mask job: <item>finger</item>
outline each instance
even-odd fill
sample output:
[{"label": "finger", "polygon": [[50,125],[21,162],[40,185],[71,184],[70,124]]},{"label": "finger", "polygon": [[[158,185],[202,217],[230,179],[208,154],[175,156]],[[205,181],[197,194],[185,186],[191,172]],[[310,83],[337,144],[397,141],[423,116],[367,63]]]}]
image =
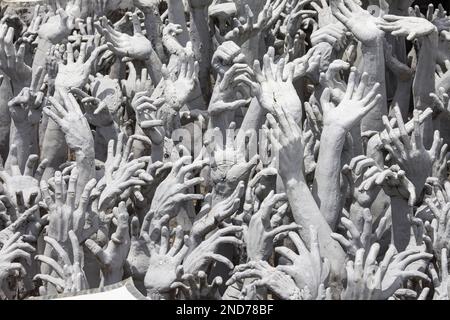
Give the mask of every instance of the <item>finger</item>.
[{"label": "finger", "polygon": [[66,205],[70,207],[73,212],[75,208],[76,188],[78,179],[78,169],[75,167],[72,171],[70,175],[67,192],[66,203]]},{"label": "finger", "polygon": [[42,281],[50,283],[54,285],[58,288],[62,289],[65,287],[65,283],[64,280],[48,275],[42,274],[38,274],[32,279],[35,280],[42,280]]},{"label": "finger", "polygon": [[39,158],[37,155],[30,155],[27,160],[24,171],[24,176],[33,176],[33,172],[36,164]]},{"label": "finger", "polygon": [[64,278],[64,272],[62,267],[53,259],[43,255],[37,255],[35,258],[35,260],[39,261],[48,265],[57,273],[59,277]]},{"label": "finger", "polygon": [[80,246],[78,242],[78,239],[73,230],[70,230],[69,232],[69,236],[70,242],[72,245],[73,263],[81,263]]},{"label": "finger", "polygon": [[54,239],[50,237],[44,237],[44,241],[48,243],[57,253],[62,260],[63,260],[64,264],[68,265],[72,265],[72,264],[68,255],[61,245]]},{"label": "finger", "polygon": [[103,250],[96,242],[91,239],[87,239],[85,242],[85,245],[88,250],[93,254],[100,263],[102,266],[107,260],[107,256],[105,252]]}]

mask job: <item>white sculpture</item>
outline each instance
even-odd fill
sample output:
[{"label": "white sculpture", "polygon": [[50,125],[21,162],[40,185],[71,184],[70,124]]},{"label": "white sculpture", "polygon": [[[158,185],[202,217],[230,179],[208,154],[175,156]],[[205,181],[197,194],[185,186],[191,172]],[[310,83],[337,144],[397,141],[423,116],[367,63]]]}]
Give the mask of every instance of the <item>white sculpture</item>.
[{"label": "white sculpture", "polygon": [[29,6],[32,17],[18,16],[14,7],[0,9],[0,135],[0,184],[0,290],[2,299],[22,299],[33,292],[34,298],[92,298],[131,298],[192,300],[203,299],[363,300],[368,299],[448,299],[448,252],[450,245],[450,185],[447,162],[450,110],[450,18],[442,5],[422,13],[413,1],[295,0],[240,1],[224,0],[192,0],[182,1],[55,0]]}]

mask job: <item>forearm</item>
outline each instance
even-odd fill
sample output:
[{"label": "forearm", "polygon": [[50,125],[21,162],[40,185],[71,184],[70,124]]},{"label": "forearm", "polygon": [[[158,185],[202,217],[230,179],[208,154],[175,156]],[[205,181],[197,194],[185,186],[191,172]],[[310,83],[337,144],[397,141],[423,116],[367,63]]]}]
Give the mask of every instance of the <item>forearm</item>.
[{"label": "forearm", "polygon": [[251,102],[243,120],[241,127],[237,135],[237,141],[242,141],[248,131],[253,132],[258,132],[264,122],[267,112],[261,107],[257,99],[255,97]]},{"label": "forearm", "polygon": [[345,140],[346,132],[342,129],[326,126],[322,133],[319,153],[313,189],[313,193],[322,213],[329,225],[334,230],[342,208],[340,184],[341,160],[341,156]]},{"label": "forearm", "polygon": [[207,7],[199,8],[190,8],[190,9],[190,36],[194,52],[196,59],[199,63],[199,80],[201,89],[204,97],[209,97],[211,92],[210,78],[212,54],[212,38],[209,31]]},{"label": "forearm", "polygon": [[[67,144],[65,138],[65,136],[58,124],[52,119],[48,118],[47,126],[45,131],[44,140],[42,144],[41,159],[48,159],[48,165],[44,173],[43,178],[48,179],[53,176],[55,171],[58,170],[59,166],[67,160],[68,152]],[[63,103],[61,98],[57,92],[54,97],[58,102]]]},{"label": "forearm", "polygon": [[115,142],[117,141],[120,131],[117,125],[113,123],[109,126],[101,127],[96,127],[96,133],[97,133],[94,137],[95,159],[105,162],[107,158],[107,151],[109,142],[112,140]]},{"label": "forearm", "polygon": [[145,64],[150,76],[153,83],[158,84],[159,84],[162,78],[162,65],[163,65],[155,50],[154,51],[151,47],[151,52],[149,57],[145,62]]},{"label": "forearm", "polygon": [[[430,96],[430,93],[434,92],[435,88],[435,73],[436,55],[438,43],[438,37],[437,32],[429,35],[422,40],[418,61],[416,74],[413,85],[414,108],[418,110],[424,110],[433,104],[433,100]],[[425,147],[431,147],[433,139],[433,126],[431,116],[424,123],[424,143]]]},{"label": "forearm", "polygon": [[53,44],[48,40],[46,39],[39,38],[38,43],[37,49],[36,49],[33,61],[32,68],[33,72],[37,71],[39,67],[45,67],[46,63],[46,60],[48,56],[48,52],[51,48]]},{"label": "forearm", "polygon": [[410,240],[411,224],[408,216],[412,213],[412,208],[408,204],[407,200],[399,197],[391,197],[392,226],[392,240],[398,252],[404,251],[408,245]]},{"label": "forearm", "polygon": [[362,120],[361,127],[362,132],[373,130],[378,131],[382,131],[384,128],[382,121],[382,116],[387,114],[387,99],[385,79],[385,64],[383,43],[383,39],[380,38],[370,45],[362,45],[362,63],[360,67],[360,71],[365,72],[369,75],[369,79],[367,88],[372,88],[377,83],[381,84],[378,92],[382,97],[376,107],[371,110]]},{"label": "forearm", "polygon": [[435,88],[435,77],[436,55],[438,43],[438,37],[436,32],[422,39],[421,48],[419,54],[416,73],[413,85],[413,95],[415,108],[419,110],[424,110],[431,105],[433,100],[430,97],[430,92],[434,92]]},{"label": "forearm", "polygon": [[345,260],[345,254],[341,247],[336,241],[331,238],[332,231],[327,222],[321,213],[305,181],[302,178],[301,181],[297,181],[293,180],[284,182],[285,187],[289,202],[295,222],[301,226],[299,233],[305,244],[310,244],[310,225],[314,226],[317,230],[321,254],[328,259],[331,265],[332,277],[336,282],[341,278]]},{"label": "forearm", "polygon": [[165,56],[162,42],[161,31],[162,26],[163,28],[163,23],[160,16],[159,11],[157,7],[146,7],[141,9],[145,15],[145,22],[144,22],[147,34],[147,38],[151,41],[152,45],[160,59],[163,59]]},{"label": "forearm", "polygon": [[410,96],[411,91],[412,81],[410,80],[408,81],[399,81],[397,84],[397,88],[392,102],[392,106],[398,105],[401,111],[401,112],[403,119],[408,119],[408,117],[410,102],[411,94]]},{"label": "forearm", "polygon": [[52,119],[48,119],[47,127],[45,131],[44,140],[42,144],[41,159],[48,159],[48,165],[44,173],[43,178],[47,179],[53,176],[55,171],[58,170],[59,166],[67,160],[67,156],[68,152],[67,146],[64,134],[61,130],[57,123]]},{"label": "forearm", "polygon": [[95,178],[95,156],[94,145],[93,141],[88,141],[82,149],[75,151],[76,162],[78,170],[78,176],[76,192],[77,196],[77,201],[82,194],[85,186],[91,179]]},{"label": "forearm", "polygon": [[[29,156],[32,154],[39,154],[38,149],[38,125],[34,125],[27,123],[20,123],[16,125],[13,121],[11,128],[11,143],[16,145],[17,149],[17,154],[18,164],[22,172],[24,169]],[[9,156],[5,166],[10,168],[10,158]]]},{"label": "forearm", "polygon": [[177,40],[182,46],[186,46],[186,45],[189,40],[189,35],[186,21],[185,16],[185,9],[182,1],[176,0],[168,0],[168,16],[171,23],[180,25],[183,31],[182,33],[177,35]]},{"label": "forearm", "polygon": [[[8,81],[3,81],[3,83],[0,87],[0,154],[4,161],[6,160],[9,152],[10,131],[11,127],[11,119],[8,106],[8,102],[12,99],[12,95],[10,87]],[[0,74],[2,74],[1,70]]]}]

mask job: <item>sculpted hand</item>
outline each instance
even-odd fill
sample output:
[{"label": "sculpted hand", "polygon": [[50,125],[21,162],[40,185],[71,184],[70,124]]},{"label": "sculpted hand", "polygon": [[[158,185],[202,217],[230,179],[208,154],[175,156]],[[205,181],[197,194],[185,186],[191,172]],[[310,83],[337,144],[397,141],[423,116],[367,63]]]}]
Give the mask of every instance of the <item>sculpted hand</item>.
[{"label": "sculpted hand", "polygon": [[275,205],[282,201],[287,201],[287,198],[285,194],[275,194],[272,190],[261,204],[259,209],[251,218],[248,228],[244,228],[244,239],[246,246],[248,259],[253,261],[268,260],[273,251],[273,246],[274,238],[281,233],[285,233],[289,231],[293,231],[299,229],[298,225],[294,223],[287,225],[282,225],[275,228],[271,226],[271,220]]},{"label": "sculpted hand", "polygon": [[142,93],[145,92],[146,95],[150,96],[153,91],[154,87],[146,68],[142,68],[140,76],[137,75],[135,66],[132,61],[126,63],[128,70],[128,76],[126,79],[122,79],[120,82],[123,94],[129,101],[133,101],[138,93]]},{"label": "sculpted hand", "polygon": [[[351,160],[349,165],[344,165],[342,172],[344,178],[346,178],[352,195],[352,202],[358,204],[364,208],[370,208],[372,204],[375,200],[381,188],[380,186],[374,183],[376,174],[382,171],[382,170],[378,168],[374,160],[363,155],[355,157]],[[365,185],[369,186],[368,181],[372,181],[368,190],[366,190],[361,186]]]},{"label": "sculpted hand", "polygon": [[180,24],[168,23],[164,28],[162,32],[162,41],[165,47],[171,55],[172,54],[179,56],[182,56],[185,52],[185,48],[178,42],[177,37],[178,35],[183,33],[184,32]]},{"label": "sculpted hand", "polygon": [[169,229],[165,226],[161,228],[160,237],[160,241],[156,242],[152,242],[148,244],[148,249],[150,253],[150,260],[148,269],[144,280],[144,284],[147,291],[147,296],[156,299],[161,299],[161,295],[168,294],[172,289],[172,285],[176,280],[181,278],[184,272],[183,269],[182,262],[188,251],[188,247],[186,246],[187,236],[183,236],[183,232],[180,225],[175,231],[175,240],[171,243],[170,238]]},{"label": "sculpted hand", "polygon": [[139,220],[135,215],[132,219],[131,224],[131,238],[130,249],[127,258],[127,263],[134,281],[137,282],[137,286],[143,285],[145,276],[150,264],[150,249],[152,244],[151,233],[153,231],[152,222],[153,215],[146,214],[142,226],[139,225]]},{"label": "sculpted hand", "polygon": [[235,137],[235,132],[236,124],[232,122],[227,131],[225,146],[223,146],[223,138],[219,128],[215,128],[211,140],[206,143],[210,153],[211,178],[213,182],[213,202],[226,198],[233,193],[240,181],[246,180],[249,175],[252,168],[257,165],[259,159],[258,155],[253,156],[248,162],[245,156],[245,144],[243,141],[239,142]]},{"label": "sculpted hand", "polygon": [[194,54],[192,50],[192,43],[188,42],[185,52],[179,59],[176,71],[169,75],[167,68],[163,66],[163,70],[162,71],[165,84],[164,94],[165,102],[174,110],[179,111],[184,105],[186,103],[193,92],[195,87],[198,83],[198,79],[199,65],[197,61],[195,61]]},{"label": "sculpted hand", "polygon": [[77,88],[81,89],[87,82],[97,60],[100,54],[108,48],[105,45],[98,47],[91,53],[86,60],[87,52],[87,43],[81,43],[80,52],[77,59],[74,58],[74,53],[72,43],[67,43],[67,63],[63,65],[62,60],[59,64],[58,69],[58,73],[55,80],[55,84],[56,88],[68,90],[72,88]]},{"label": "sculpted hand", "polygon": [[[5,171],[0,171],[0,179],[3,181],[4,193],[12,203],[18,210],[23,212],[24,204],[29,204],[31,206],[40,201],[41,197],[39,186],[39,182],[47,165],[48,162],[45,158],[39,165],[35,171],[35,167],[39,159],[38,155],[30,155],[26,163],[23,172],[20,168],[17,158],[17,147],[13,144],[10,151],[11,163],[11,172],[9,173]],[[14,222],[17,217],[11,217]]]},{"label": "sculpted hand", "polygon": [[102,249],[96,242],[91,239],[87,239],[85,243],[86,248],[96,257],[98,262],[99,262],[103,277],[102,281],[102,285],[110,285],[121,281],[123,277],[123,270],[130,248],[130,238],[128,221],[129,217],[125,202],[121,202],[118,207],[114,208],[113,213],[116,217],[117,221],[117,230],[111,235],[111,239],[105,249]]},{"label": "sculpted hand", "polygon": [[234,215],[236,214],[240,206],[241,198],[244,191],[244,182],[240,182],[234,192],[227,198],[211,207],[210,201],[210,197],[205,197],[205,202],[206,202],[197,216],[191,230],[190,244],[194,247],[200,244],[207,234],[215,229],[223,222],[230,219]]},{"label": "sculpted hand", "polygon": [[[397,253],[395,248],[392,244],[385,255],[383,260],[380,264],[380,268],[384,274],[381,285],[382,293],[380,298],[385,299],[395,293],[402,285],[406,279],[413,278],[421,279],[428,282],[430,281],[429,277],[426,275],[416,267],[412,268],[409,266],[416,265],[415,262],[422,261],[427,262],[432,258],[431,254],[424,252],[419,248],[413,249],[408,249],[402,252]],[[418,267],[421,264],[417,264]]]},{"label": "sculpted hand", "polygon": [[37,125],[41,119],[42,108],[44,101],[44,93],[42,90],[45,74],[43,68],[39,67],[32,79],[31,86],[22,89],[18,96],[9,101],[8,105],[12,119],[13,119],[16,126],[25,125]]},{"label": "sculpted hand", "polygon": [[110,110],[112,114],[117,114],[123,100],[123,96],[121,88],[118,79],[114,79],[109,75],[104,75],[98,72],[95,76],[89,75],[90,84],[89,82],[90,91],[91,95],[96,98],[104,102],[104,107],[106,107]]},{"label": "sculpted hand", "polygon": [[160,183],[155,193],[151,206],[150,211],[154,213],[154,219],[158,220],[167,214],[171,217],[177,216],[183,202],[203,199],[203,195],[191,193],[192,189],[191,188],[203,182],[203,178],[193,177],[194,172],[199,170],[210,161],[208,160],[196,161],[190,163],[192,157],[184,157],[174,163],[172,170],[164,181]]},{"label": "sculpted hand", "polygon": [[83,91],[77,88],[73,88],[70,93],[80,98],[83,108],[85,117],[90,124],[97,127],[104,127],[109,126],[114,124],[114,120],[112,115],[109,109],[106,101],[89,95]]},{"label": "sculpted hand", "polygon": [[171,286],[172,289],[178,288],[184,295],[185,299],[190,300],[221,300],[221,295],[219,291],[219,287],[223,284],[223,280],[220,276],[216,277],[212,280],[211,284],[208,283],[208,275],[203,271],[199,271],[196,275],[190,274],[184,274],[179,281],[173,283]]},{"label": "sculpted hand", "polygon": [[433,216],[432,223],[426,222],[425,226],[429,231],[431,238],[433,247],[438,259],[440,254],[444,249],[448,250],[450,247],[449,239],[450,241],[450,215],[448,214],[450,210],[450,203],[446,202],[440,203],[437,206],[430,198],[426,198],[425,202],[432,212]]},{"label": "sculpted hand", "polygon": [[350,68],[350,64],[347,63],[341,60],[335,60],[331,62],[326,73],[321,73],[319,81],[321,85],[325,88],[331,88],[332,101],[336,103],[336,104],[340,104],[346,95],[347,85],[341,78],[341,72]]},{"label": "sculpted hand", "polygon": [[432,148],[430,150],[426,150],[423,144],[423,135],[420,123],[420,111],[414,110],[414,131],[411,137],[408,134],[399,109],[400,108],[396,107],[394,109],[398,127],[400,131],[400,138],[393,134],[393,129],[386,116],[383,117],[383,122],[389,135],[388,139],[383,139],[384,147],[389,153],[394,161],[399,165],[401,169],[405,170],[407,176],[415,186],[417,196],[421,193],[427,177],[431,175],[432,164],[437,155],[440,137],[437,131],[435,135]]},{"label": "sculpted hand", "polygon": [[133,13],[132,17],[133,27],[133,36],[117,31],[110,25],[108,20],[104,17],[100,18],[101,24],[96,24],[96,27],[99,31],[106,39],[108,48],[120,57],[126,57],[126,61],[133,60],[138,60],[145,61],[149,59],[152,49],[151,43],[143,33],[140,21],[137,13]]},{"label": "sculpted hand", "polygon": [[[252,80],[254,73],[248,65],[242,62],[236,62],[237,58],[240,54],[240,48],[235,48],[236,44],[232,42],[225,42],[216,51],[213,58],[213,65],[218,73],[218,77],[211,99],[208,110],[210,114],[214,116],[226,111],[233,111],[248,104],[254,94],[256,89],[254,81]],[[250,91],[250,97],[248,93]]]},{"label": "sculpted hand", "polygon": [[[320,30],[336,22],[336,18],[334,18],[333,13],[331,9],[326,0],[321,0],[319,1],[312,1],[310,5],[316,10],[318,14],[319,30]],[[320,1],[320,6],[319,4]]]},{"label": "sculpted hand", "polygon": [[38,208],[40,208],[36,205],[27,210],[23,212],[19,212],[20,216],[15,221],[11,223],[11,219],[6,214],[7,210],[4,204],[0,201],[0,213],[4,218],[6,215],[6,221],[9,225],[0,231],[0,243],[4,245],[6,243],[18,233],[20,234],[22,241],[34,244],[37,242],[37,239],[45,225],[48,223],[48,216],[43,216],[42,219],[39,215]]},{"label": "sculpted hand", "polygon": [[254,15],[249,6],[245,4],[245,17],[246,23],[242,24],[238,18],[234,18],[233,21],[234,28],[225,35],[225,41],[232,41],[241,46],[250,39],[257,35],[263,28],[267,28],[266,24],[269,23],[271,16],[272,12],[269,13],[268,11],[263,9],[259,15],[255,24],[254,21]]},{"label": "sculpted hand", "polygon": [[247,264],[236,266],[234,270],[231,278],[227,281],[226,285],[231,285],[237,281],[245,279],[257,279],[246,286],[251,286],[267,288],[270,292],[274,294],[279,298],[283,300],[302,300],[301,298],[300,291],[293,279],[285,273],[273,267],[267,261],[252,261]]},{"label": "sculpted hand", "polygon": [[86,148],[93,147],[94,143],[90,128],[86,118],[82,112],[78,103],[73,95],[64,91],[63,89],[59,89],[59,94],[63,101],[63,106],[53,97],[48,98],[52,105],[44,108],[44,113],[47,115],[58,124],[65,135],[66,141],[69,147],[73,150],[86,150]]},{"label": "sculpted hand", "polygon": [[302,105],[300,100],[292,83],[294,74],[294,69],[292,65],[286,67],[286,61],[282,58],[276,65],[277,69],[273,70],[270,56],[267,53],[264,57],[264,63],[262,71],[259,61],[255,61],[254,66],[256,79],[259,83],[259,87],[256,92],[256,96],[261,106],[268,112],[275,115],[275,109],[282,109],[293,116],[296,122],[300,122]]},{"label": "sculpted hand", "polygon": [[78,239],[73,230],[70,230],[68,233],[72,247],[73,258],[72,262],[67,251],[54,239],[50,237],[44,237],[45,242],[57,253],[58,259],[56,260],[50,257],[43,255],[37,255],[35,258],[36,260],[46,264],[54,271],[55,275],[45,274],[37,274],[32,280],[39,280],[54,285],[60,293],[75,293],[89,288],[85,274],[83,270],[83,250],[81,250]]},{"label": "sculpted hand", "polygon": [[354,261],[348,261],[346,265],[347,277],[347,285],[345,289],[341,294],[341,300],[374,300],[381,299],[382,291],[382,280],[385,275],[385,271],[390,261],[383,260],[380,266],[377,265],[376,258],[380,248],[377,242],[370,247],[370,251],[366,254],[366,250],[362,248],[357,250],[355,256]]},{"label": "sculpted hand", "polygon": [[355,69],[353,68],[349,78],[346,92],[340,104],[336,107],[330,102],[331,96],[331,90],[328,88],[325,89],[320,100],[323,111],[324,122],[324,126],[335,126],[346,132],[359,123],[364,116],[380,102],[382,97],[380,94],[376,94],[380,85],[377,83],[367,94],[366,91],[368,80],[368,74],[364,73],[359,80]]},{"label": "sculpted hand", "polygon": [[384,36],[384,32],[380,30],[377,24],[377,19],[374,17],[367,11],[363,9],[353,0],[345,0],[332,3],[331,8],[334,16],[348,29],[353,33],[356,38],[364,44],[369,45],[378,39]]},{"label": "sculpted hand", "polygon": [[232,244],[239,248],[242,244],[242,241],[237,238],[235,234],[243,231],[243,228],[239,226],[230,226],[222,229],[219,229],[213,233],[207,238],[202,241],[201,244],[194,248],[190,246],[191,250],[184,260],[183,265],[185,272],[188,273],[194,274],[200,271],[206,271],[212,262],[217,262],[225,264],[229,269],[233,269],[233,263],[227,258],[217,252],[220,245],[225,244]]},{"label": "sculpted hand", "polygon": [[444,88],[439,88],[438,92],[436,93],[430,93],[430,97],[433,99],[434,105],[434,113],[437,114],[441,114],[441,113],[447,117],[445,118],[450,118],[450,99]]},{"label": "sculpted hand", "polygon": [[[98,228],[98,223],[94,223],[96,218],[92,217],[93,213],[90,208],[94,199],[92,192],[96,183],[95,178],[87,183],[80,197],[76,195],[76,188],[78,177],[78,169],[74,168],[71,173],[67,187],[61,172],[56,171],[54,179],[54,192],[53,197],[50,192],[49,185],[46,181],[42,180],[40,184],[42,195],[49,212],[49,219],[48,236],[58,241],[67,250],[68,234],[72,229],[81,243],[91,236]],[[79,202],[75,200],[79,198]]]},{"label": "sculpted hand", "polygon": [[139,140],[147,142],[148,138],[137,136],[131,136],[125,145],[123,132],[119,136],[115,152],[114,149],[115,140],[111,140],[108,145],[108,155],[105,164],[105,176],[98,183],[97,188],[101,190],[99,201],[99,208],[103,211],[107,211],[111,209],[120,201],[125,201],[130,195],[130,188],[137,186],[143,186],[154,179],[146,173],[144,169],[150,158],[146,157],[136,159],[132,159],[131,151],[134,140]]},{"label": "sculpted hand", "polygon": [[386,32],[390,32],[394,36],[402,36],[407,37],[407,40],[410,41],[436,33],[437,35],[437,29],[432,23],[427,20],[423,18],[411,17],[406,17],[391,15],[384,15],[382,20],[377,22],[377,26],[382,30]]},{"label": "sculpted hand", "polygon": [[270,114],[267,115],[267,120],[271,130],[265,125],[263,125],[263,129],[269,137],[275,152],[278,158],[279,164],[278,172],[285,183],[289,181],[296,181],[298,182],[304,180],[303,171],[303,154],[302,133],[301,129],[292,116],[282,109],[275,109],[275,114],[276,118]]},{"label": "sculpted hand", "polygon": [[26,271],[21,262],[16,260],[25,260],[31,266],[31,253],[36,250],[30,244],[24,243],[19,241],[21,234],[18,232],[5,243],[0,251],[0,283],[4,283],[5,280],[9,277],[22,277],[26,275]]},{"label": "sculpted hand", "polygon": [[433,264],[430,264],[429,268],[433,283],[434,287],[434,293],[433,300],[449,300],[449,294],[450,284],[448,276],[448,261],[447,250],[445,247],[441,252],[440,266],[439,271],[440,269],[440,278],[437,271]]},{"label": "sculpted hand", "polygon": [[373,217],[369,209],[364,209],[363,214],[362,225],[359,225],[344,217],[341,218],[341,223],[347,232],[347,238],[340,234],[332,232],[331,237],[340,243],[345,250],[348,256],[355,257],[358,250],[363,248],[368,255],[371,246],[383,236],[383,230],[387,222],[387,217],[383,217],[380,221],[376,230],[373,230]]},{"label": "sculpted hand", "polygon": [[46,22],[40,26],[38,34],[40,39],[44,39],[54,44],[60,43],[67,38],[70,34],[74,26],[74,19],[70,18],[67,12],[64,9],[60,8],[56,11],[56,15],[50,16]]},{"label": "sculpted hand", "polygon": [[310,293],[313,297],[317,297],[319,293],[319,286],[322,285],[329,275],[330,267],[328,260],[323,258],[320,253],[317,232],[315,228],[310,226],[311,241],[310,247],[309,251],[297,232],[289,232],[289,237],[297,249],[298,254],[286,247],[276,247],[274,251],[281,255],[293,264],[289,265],[278,265],[277,269],[284,272],[293,278],[298,288],[304,289],[306,287],[308,288]]},{"label": "sculpted hand", "polygon": [[18,43],[25,43],[29,45],[32,45],[35,41],[38,35],[39,30],[43,22],[43,18],[40,14],[40,5],[36,5],[34,9],[34,11],[33,16],[31,21],[24,32],[21,35],[17,42]]},{"label": "sculpted hand", "polygon": [[14,29],[6,24],[2,24],[0,27],[0,69],[10,80],[14,91],[17,95],[23,88],[28,86],[30,82],[32,71],[30,66],[25,63],[25,44],[21,44],[18,49],[16,47],[13,42],[14,34]]},{"label": "sculpted hand", "polygon": [[449,32],[450,28],[450,19],[447,15],[447,13],[442,5],[443,4],[439,4],[437,9],[435,9],[434,4],[430,3],[428,6],[428,8],[426,16],[427,20],[433,23],[437,28],[439,33],[443,31]]}]

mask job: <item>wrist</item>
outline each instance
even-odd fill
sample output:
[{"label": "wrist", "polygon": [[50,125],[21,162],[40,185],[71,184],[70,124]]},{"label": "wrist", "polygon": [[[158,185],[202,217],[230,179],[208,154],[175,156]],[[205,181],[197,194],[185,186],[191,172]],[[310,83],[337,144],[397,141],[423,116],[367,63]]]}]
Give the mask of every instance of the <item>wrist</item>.
[{"label": "wrist", "polygon": [[437,27],[435,25],[433,30],[426,38],[430,39],[430,40],[438,42],[439,40],[439,31]]},{"label": "wrist", "polygon": [[334,141],[337,140],[344,139],[349,130],[347,129],[343,126],[335,122],[331,122],[333,123],[324,123],[323,132],[322,130],[321,138],[321,142],[324,142],[332,140]]},{"label": "wrist", "polygon": [[437,51],[439,40],[439,35],[438,30],[435,26],[434,29],[429,35],[428,35],[422,39],[422,47],[423,45],[426,49],[427,47],[427,52],[431,52],[432,54],[436,56],[437,55]]},{"label": "wrist", "polygon": [[298,187],[304,187],[308,189],[309,191],[309,188],[302,174],[300,178],[300,179],[291,178],[283,180],[283,183],[287,191],[292,190],[298,190]]},{"label": "wrist", "polygon": [[366,49],[376,49],[383,48],[383,42],[385,37],[385,33],[384,32],[380,30],[380,32],[372,39],[368,41],[364,42],[362,42],[362,46],[361,48],[364,53],[365,48]]},{"label": "wrist", "polygon": [[302,183],[306,184],[306,181],[304,177],[303,172],[298,173],[292,172],[291,172],[284,175],[280,175],[282,179],[283,183],[287,189],[299,185],[297,184]]},{"label": "wrist", "polygon": [[85,163],[91,165],[95,166],[95,153],[92,146],[91,148],[88,147],[84,147],[80,149],[75,151],[76,158],[77,162]]}]

